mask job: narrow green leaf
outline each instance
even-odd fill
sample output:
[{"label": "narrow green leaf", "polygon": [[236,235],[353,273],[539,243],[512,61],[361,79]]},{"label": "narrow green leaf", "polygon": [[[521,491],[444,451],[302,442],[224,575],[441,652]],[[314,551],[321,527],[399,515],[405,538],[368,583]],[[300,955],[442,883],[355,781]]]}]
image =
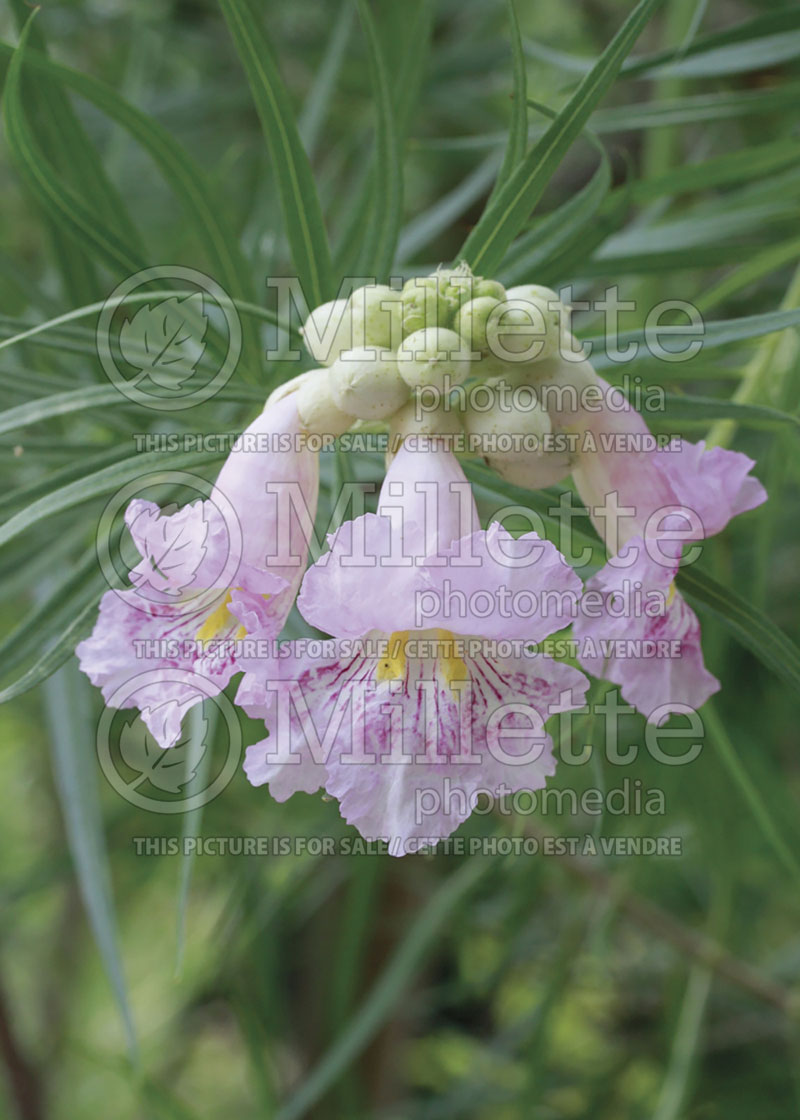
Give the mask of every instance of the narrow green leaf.
[{"label": "narrow green leaf", "polygon": [[93,729],[90,711],[88,683],[73,660],[45,684],[45,703],[50,730],[53,769],[69,847],[83,901],[99,953],[116,999],[125,1029],[130,1057],[136,1061],[137,1043],[117,940],[117,928],[100,805]]},{"label": "narrow green leaf", "polygon": [[582,251],[586,252],[585,236],[610,188],[611,180],[610,162],[605,151],[601,151],[600,165],[586,186],[554,211],[546,216],[513,244],[500,265],[499,276],[507,286],[534,276],[539,276],[559,258],[573,244],[581,242]]},{"label": "narrow green leaf", "polygon": [[353,8],[349,0],[343,0],[321,64],[317,70],[314,81],[298,121],[298,129],[304,148],[310,157],[313,153],[329,108],[336,82],[344,61],[353,23]]},{"label": "narrow green leaf", "polygon": [[357,0],[360,18],[367,42],[369,65],[377,118],[376,123],[375,155],[372,179],[372,195],[368,228],[362,249],[363,273],[384,280],[388,277],[394,258],[402,216],[403,174],[399,135],[386,63],[372,12],[366,0]]},{"label": "narrow green leaf", "polygon": [[[78,193],[93,205],[108,224],[119,230],[127,243],[141,248],[141,239],[124,201],[107,174],[98,152],[57,81],[41,68],[38,79],[30,81],[30,92],[38,101],[45,126],[46,149],[52,149],[55,164],[61,174],[69,179]],[[33,25],[30,33],[27,64],[37,55],[49,59],[41,20]],[[20,31],[31,14],[31,6],[24,0],[13,0],[13,7]]]},{"label": "narrow green leaf", "polygon": [[800,418],[771,407],[754,404],[745,404],[730,400],[723,400],[690,394],[666,392],[665,397],[667,419],[686,419],[700,421],[723,419],[731,419],[746,427],[777,429],[793,428],[800,433]]},{"label": "narrow green leaf", "polygon": [[744,767],[727,732],[712,703],[708,702],[702,710],[702,716],[710,732],[718,754],[729,775],[743,796],[755,821],[759,826],[765,838],[783,866],[796,881],[800,882],[800,866],[791,847],[776,828],[774,816],[762,798]]},{"label": "narrow green leaf", "polygon": [[[783,310],[729,320],[706,322],[698,335],[698,340],[702,340],[703,350],[718,347],[759,337],[800,325],[800,310]],[[612,367],[621,368],[621,364],[612,360],[605,351],[605,342],[603,336],[594,336],[580,340],[592,344],[590,359],[598,370]],[[687,348],[687,335],[677,334],[670,339],[668,327],[659,327],[659,343],[664,351],[678,353]],[[619,333],[615,344],[622,350],[631,342],[645,343],[646,339],[645,330]]]},{"label": "narrow green leaf", "polygon": [[762,612],[758,611],[729,587],[723,586],[693,565],[680,569],[676,583],[689,599],[721,621],[745,648],[749,649],[768,668],[787,684],[800,692],[800,649]]},{"label": "narrow green leaf", "polygon": [[327,235],[310,166],[298,132],[288,94],[281,79],[274,55],[252,0],[220,0],[221,9],[245,69],[270,153],[273,171],[280,195],[282,210],[293,261],[307,301],[312,307],[320,304],[332,295],[331,261]]},{"label": "narrow green leaf", "polygon": [[110,492],[132,480],[138,478],[151,471],[188,469],[219,461],[225,456],[222,451],[179,452],[174,455],[159,452],[145,453],[128,458],[77,480],[47,494],[13,516],[0,527],[0,545],[4,544],[42,520]]},{"label": "narrow green leaf", "polygon": [[[94,78],[32,52],[25,58],[25,67],[33,73],[51,77],[90,102],[129,133],[149,155],[178,199],[182,210],[194,233],[206,252],[217,279],[230,296],[247,300],[253,297],[250,267],[239,246],[238,239],[229,225],[225,208],[211,190],[204,171],[157,121],[134,107],[112,89]],[[0,62],[9,63],[15,48],[0,42]],[[252,332],[248,344],[260,351],[257,333]]]},{"label": "narrow green leaf", "polygon": [[[180,977],[182,969],[185,941],[186,917],[194,858],[194,850],[189,842],[200,835],[204,807],[201,805],[183,813],[181,833],[181,850],[176,921],[176,953],[175,976]],[[197,788],[204,788],[204,779],[209,769],[214,738],[220,710],[216,704],[202,702],[191,709],[188,716],[189,749],[186,760],[186,773],[197,777]]]},{"label": "narrow green leaf", "polygon": [[500,156],[493,152],[484,160],[451,191],[442,196],[426,210],[420,213],[405,225],[399,239],[396,258],[401,262],[409,260],[413,255],[446,229],[487,190],[496,174]]},{"label": "narrow green leaf", "polygon": [[628,188],[633,202],[645,203],[666,195],[678,195],[761,178],[771,173],[793,166],[800,161],[800,142],[787,138],[770,143],[750,147],[745,151],[740,150],[725,154],[703,162],[680,166],[654,178],[640,180],[629,184]]},{"label": "narrow green leaf", "polygon": [[425,953],[436,936],[458,906],[483,876],[496,865],[496,858],[469,859],[446,879],[431,896],[399,945],[384,971],[353,1019],[318,1065],[301,1083],[299,1088],[277,1114],[276,1120],[297,1120],[307,1114],[353,1060],[364,1048],[393,1011]]},{"label": "narrow green leaf", "polygon": [[586,124],[593,109],[610,87],[626,56],[661,0],[641,0],[568,103],[483,214],[459,254],[470,263],[476,273],[492,274],[497,268],[519,229],[527,219],[566,152]]},{"label": "narrow green leaf", "polygon": [[101,220],[97,214],[56,172],[36,144],[26,121],[21,81],[26,42],[31,28],[30,18],[22,33],[8,69],[3,101],[4,120],[10,152],[29,188],[49,216],[62,225],[82,245],[91,245],[100,258],[113,272],[127,275],[143,268],[144,263],[136,248],[132,248]]},{"label": "narrow green leaf", "polygon": [[520,31],[514,0],[507,0],[513,67],[513,85],[512,108],[507,141],[503,159],[489,202],[489,204],[510,178],[515,169],[523,160],[527,145],[528,131],[527,108],[527,84],[526,63],[522,46]]}]

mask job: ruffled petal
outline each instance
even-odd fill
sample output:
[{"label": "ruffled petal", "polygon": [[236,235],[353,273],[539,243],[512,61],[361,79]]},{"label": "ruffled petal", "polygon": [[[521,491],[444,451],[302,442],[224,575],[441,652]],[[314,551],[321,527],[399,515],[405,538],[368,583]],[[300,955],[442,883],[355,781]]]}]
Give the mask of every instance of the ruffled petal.
[{"label": "ruffled petal", "polygon": [[186,614],[177,616],[167,608],[153,606],[145,611],[135,591],[107,591],[101,599],[99,615],[91,636],[79,644],[76,651],[81,669],[101,691],[106,702],[116,707],[137,707],[159,745],[167,749],[179,739],[182,715],[203,698],[221,692],[235,671],[233,658],[223,650],[204,656],[196,635],[206,616]]},{"label": "ruffled petal", "polygon": [[695,444],[685,440],[671,442],[668,449],[658,452],[658,463],[676,494],[680,503],[695,511],[703,527],[703,536],[709,537],[721,531],[734,516],[753,509],[767,500],[767,492],[759,481],[749,473],[756,463],[745,454],[717,447],[707,450],[703,440]]},{"label": "ruffled petal", "polygon": [[678,566],[666,566],[648,555],[641,538],[634,538],[627,547],[638,550],[636,563],[625,569],[611,562],[587,582],[584,598],[574,629],[580,663],[588,671],[619,686],[624,699],[656,725],[663,723],[672,711],[701,707],[720,687],[716,678],[705,669],[700,640],[700,624],[695,614],[671,584]]},{"label": "ruffled petal", "polygon": [[337,656],[315,662],[300,658],[291,665],[275,663],[268,671],[276,674],[268,686],[276,696],[265,717],[271,736],[248,752],[247,776],[258,785],[266,781],[284,797],[296,789],[310,790],[321,784],[340,801],[342,814],[367,840],[385,840],[396,856],[448,835],[471,813],[480,790],[499,797],[506,791],[541,788],[555,769],[551,741],[543,726],[552,713],[581,706],[589,682],[580,671],[542,656],[496,661],[480,655],[465,662],[469,683],[454,688],[447,682],[434,658],[408,658],[403,675],[391,680],[377,679],[378,658],[342,642],[336,642]]},{"label": "ruffled petal", "polygon": [[474,634],[491,639],[527,639],[535,643],[569,624],[575,616],[582,586],[581,581],[553,544],[533,532],[515,538],[498,522],[493,522],[486,531],[479,531],[459,541],[444,553],[447,565],[426,567],[427,586],[418,593],[416,627],[433,626],[461,633]]}]

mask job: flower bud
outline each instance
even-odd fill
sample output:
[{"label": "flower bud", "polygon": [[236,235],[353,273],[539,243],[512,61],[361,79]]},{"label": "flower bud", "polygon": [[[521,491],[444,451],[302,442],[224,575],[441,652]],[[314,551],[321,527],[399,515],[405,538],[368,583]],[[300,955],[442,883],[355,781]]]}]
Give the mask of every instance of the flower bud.
[{"label": "flower bud", "polygon": [[330,385],[330,369],[319,369],[307,374],[297,393],[297,409],[300,422],[305,431],[312,434],[338,436],[347,430],[353,423],[353,417],[340,410],[334,402]]},{"label": "flower bud", "polygon": [[353,291],[349,300],[349,304],[353,328],[352,348],[396,349],[402,338],[402,293],[385,285],[367,285]]},{"label": "flower bud", "polygon": [[489,352],[496,358],[509,363],[519,362],[528,363],[549,357],[558,352],[560,338],[558,313],[548,311],[542,302],[519,298],[509,298],[496,305],[486,321],[486,333]]},{"label": "flower bud", "polygon": [[495,280],[479,278],[475,278],[472,293],[472,299],[488,297],[501,301],[507,299],[507,292],[501,283]]},{"label": "flower bud", "polygon": [[412,388],[429,387],[441,392],[461,383],[469,374],[471,366],[468,350],[459,334],[454,331],[442,328],[428,328],[415,332],[405,339],[398,350],[397,363],[401,377]]},{"label": "flower bud", "polygon": [[559,450],[544,450],[521,456],[500,453],[485,456],[486,464],[508,482],[529,489],[539,489],[558,484],[568,477],[572,470],[572,461],[568,452]]},{"label": "flower bud", "polygon": [[488,437],[490,441],[486,446],[493,447],[492,439],[502,437],[501,444],[510,448],[517,446],[516,454],[523,454],[523,440],[527,439],[528,447],[552,432],[550,417],[539,402],[535,391],[528,386],[518,387],[499,377],[490,379],[473,389],[463,416],[464,428],[470,437],[480,438]]},{"label": "flower bud", "polygon": [[438,435],[456,437],[463,432],[460,415],[456,409],[446,407],[445,402],[440,403],[435,409],[422,409],[416,395],[396,413],[390,420],[387,454],[387,466],[407,436],[433,436]]},{"label": "flower bud", "polygon": [[533,361],[546,359],[552,357],[558,353],[562,336],[569,332],[570,324],[570,311],[560,299],[556,292],[546,287],[531,284],[518,286],[511,289],[507,293],[509,301],[513,301],[515,308],[527,306],[532,309],[535,322],[539,328],[543,343],[537,354],[528,359]]},{"label": "flower bud", "polygon": [[330,366],[342,352],[353,347],[353,326],[350,306],[347,299],[338,299],[326,303],[313,310],[300,330],[307,350],[314,359],[324,365]]},{"label": "flower bud", "polygon": [[398,372],[395,356],[391,351],[383,350],[376,357],[372,347],[360,347],[344,352],[329,370],[329,382],[334,403],[340,409],[351,416],[366,420],[387,419],[408,400],[409,388]]},{"label": "flower bud", "polygon": [[500,306],[500,301],[490,296],[483,296],[476,299],[467,301],[461,308],[455,318],[454,327],[464,340],[472,352],[486,353],[488,349],[487,326],[490,317],[496,307]]},{"label": "flower bud", "polygon": [[402,310],[402,325],[404,334],[408,335],[423,329],[446,325],[450,315],[450,310],[440,295],[439,285],[435,277],[415,277],[406,282],[401,294]]},{"label": "flower bud", "polygon": [[442,299],[451,313],[455,313],[462,305],[474,297],[474,288],[477,281],[466,262],[462,262],[454,269],[439,269],[434,275],[438,283],[440,294]]}]

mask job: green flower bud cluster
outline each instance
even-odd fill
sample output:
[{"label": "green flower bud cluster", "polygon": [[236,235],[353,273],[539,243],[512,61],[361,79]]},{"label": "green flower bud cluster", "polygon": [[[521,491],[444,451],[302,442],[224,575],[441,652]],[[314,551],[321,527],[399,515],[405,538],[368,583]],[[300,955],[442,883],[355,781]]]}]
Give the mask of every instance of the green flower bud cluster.
[{"label": "green flower bud cluster", "polygon": [[[401,289],[373,283],[354,290],[348,299],[337,299],[312,310],[301,331],[308,351],[323,367],[298,379],[297,393],[300,421],[309,432],[340,434],[356,421],[387,421],[395,442],[406,434],[416,433],[449,435],[464,428],[468,436],[492,440],[511,435],[546,437],[550,432],[550,418],[544,410],[497,409],[478,413],[455,391],[471,378],[490,386],[503,379],[512,386],[535,383],[535,364],[556,355],[569,326],[568,311],[554,291],[535,285],[524,285],[506,290],[499,281],[475,276],[464,262],[453,269],[440,269],[428,276],[410,278]],[[529,461],[530,455],[499,450],[485,456],[491,467],[514,471]],[[424,393],[427,404],[421,413],[415,406],[416,395]],[[441,402],[433,412],[429,407],[431,399]]]}]

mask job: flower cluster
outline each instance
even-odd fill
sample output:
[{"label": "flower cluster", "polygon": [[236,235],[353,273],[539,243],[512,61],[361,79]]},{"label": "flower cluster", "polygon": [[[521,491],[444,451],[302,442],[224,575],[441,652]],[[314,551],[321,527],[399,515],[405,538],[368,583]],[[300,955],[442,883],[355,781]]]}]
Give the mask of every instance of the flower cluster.
[{"label": "flower cluster", "polygon": [[[571,625],[582,669],[618,685],[624,698],[655,723],[704,701],[720,686],[703,664],[698,620],[674,585],[684,547],[722,530],[732,517],[761,503],[766,496],[745,455],[683,442],[653,450],[643,418],[570,346],[569,314],[554,292],[532,285],[509,290],[462,267],[409,281],[401,291],[373,284],[312,312],[303,328],[306,346],[321,366],[282,387],[233,448],[208,499],[166,515],[149,502],[133,501],[125,517],[141,560],[130,572],[131,588],[105,592],[94,633],[77,648],[82,669],[114,704],[129,680],[125,706],[136,707],[162,748],[176,744],[185,712],[241,672],[236,701],[251,717],[263,721],[268,735],[247,750],[245,770],[253,785],[267,784],[276,800],[324,789],[366,839],[385,839],[394,853],[448,836],[472,812],[479,792],[539,790],[555,769],[549,717],[582,707],[589,682],[581,668],[546,657],[535,646]],[[608,563],[584,585],[553,543],[532,532],[515,537],[497,521],[482,530],[470,485],[446,437],[458,429],[487,437],[485,461],[510,481],[534,490],[571,477],[609,551]],[[302,436],[322,432],[338,434],[365,420],[385,422],[395,437],[376,511],[347,521],[328,537],[328,548],[307,568],[317,503],[320,464]],[[275,644],[294,603],[308,623],[332,636],[321,658],[296,643]],[[468,381],[528,389],[526,403],[477,409],[456,391]],[[495,437],[502,432],[542,436],[535,450],[498,451]],[[670,655],[626,656],[623,645],[647,640]],[[439,406],[421,416],[415,404],[422,393],[435,394]],[[565,451],[543,436],[574,436]]]}]

